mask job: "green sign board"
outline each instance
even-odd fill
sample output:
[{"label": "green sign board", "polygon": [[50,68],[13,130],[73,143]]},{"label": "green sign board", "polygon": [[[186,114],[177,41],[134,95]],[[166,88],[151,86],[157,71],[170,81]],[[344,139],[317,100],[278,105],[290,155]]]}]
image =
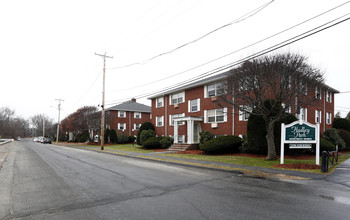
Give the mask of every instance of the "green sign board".
[{"label": "green sign board", "polygon": [[316,128],[308,126],[309,125],[303,124],[296,124],[294,125],[286,128],[285,137],[286,137],[285,140],[288,141],[315,141],[316,139],[315,140],[316,134],[315,136],[316,130]]}]

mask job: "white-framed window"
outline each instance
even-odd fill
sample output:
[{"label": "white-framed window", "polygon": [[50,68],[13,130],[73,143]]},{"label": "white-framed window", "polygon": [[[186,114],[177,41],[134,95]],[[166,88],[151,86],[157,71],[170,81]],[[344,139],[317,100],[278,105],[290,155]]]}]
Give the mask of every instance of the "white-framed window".
[{"label": "white-framed window", "polygon": [[326,113],[326,122],[329,126],[332,122],[332,118],[331,120],[332,116],[332,113]]},{"label": "white-framed window", "polygon": [[205,110],[204,113],[204,117],[205,123],[211,123],[226,122],[227,120],[227,108],[222,108],[220,109]]},{"label": "white-framed window", "polygon": [[141,117],[141,112],[134,112],[134,118],[140,119]]},{"label": "white-framed window", "polygon": [[126,112],[124,111],[118,111],[118,117],[121,118],[125,118],[126,116]]},{"label": "white-framed window", "polygon": [[156,127],[162,127],[164,124],[164,116],[158,116],[160,117],[156,117]]},{"label": "white-framed window", "polygon": [[176,93],[169,96],[170,97],[171,105],[176,104],[177,104],[185,102],[185,92],[178,92],[180,93]]},{"label": "white-framed window", "polygon": [[209,84],[207,87],[207,93],[208,93],[206,97],[210,97],[219,96],[226,93],[225,84],[223,82],[219,82],[217,83]]},{"label": "white-framed window", "polygon": [[188,103],[188,112],[196,112],[200,111],[200,99],[196,99],[194,100],[189,100]]},{"label": "white-framed window", "polygon": [[126,123],[118,123],[118,130],[126,130]]},{"label": "white-framed window", "polygon": [[164,106],[164,97],[158,97],[160,98],[156,98],[156,108],[159,108]]},{"label": "white-framed window", "polygon": [[321,111],[315,110],[315,123],[321,123],[322,113]]},{"label": "white-framed window", "polygon": [[296,114],[296,116],[299,120],[306,121],[307,121],[307,108],[300,108],[300,113],[298,114]]},{"label": "white-framed window", "polygon": [[306,95],[307,95],[308,92],[307,83],[303,82],[300,82],[300,92]]},{"label": "white-framed window", "polygon": [[250,106],[240,105],[239,110],[239,121],[248,121],[251,111],[252,113],[252,108]]},{"label": "white-framed window", "polygon": [[326,98],[327,102],[331,103],[332,101],[332,93],[331,92],[327,90],[326,94]]},{"label": "white-framed window", "polygon": [[[169,124],[170,126],[174,126],[174,119],[177,118],[184,117],[185,115],[185,113],[181,113],[183,114],[179,114],[169,115]],[[178,122],[178,125],[183,125],[186,123],[182,121],[183,122]]]},{"label": "white-framed window", "polygon": [[282,107],[285,111],[287,113],[291,113],[291,106],[287,107],[289,106],[287,106],[283,103],[282,102]]},{"label": "white-framed window", "polygon": [[321,101],[322,97],[321,92],[321,88],[320,87],[316,87],[315,90],[315,97],[316,99],[320,99]]},{"label": "white-framed window", "polygon": [[134,130],[139,130],[139,129],[141,126],[141,124],[134,124]]},{"label": "white-framed window", "polygon": [[184,143],[185,141],[185,135],[178,135],[178,143]]}]

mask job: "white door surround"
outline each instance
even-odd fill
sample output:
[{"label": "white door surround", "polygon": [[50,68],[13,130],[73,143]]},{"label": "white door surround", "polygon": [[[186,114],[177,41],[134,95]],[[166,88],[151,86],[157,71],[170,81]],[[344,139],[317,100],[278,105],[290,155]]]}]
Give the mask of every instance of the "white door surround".
[{"label": "white door surround", "polygon": [[203,118],[201,117],[193,117],[189,116],[187,117],[175,118],[174,121],[174,143],[178,143],[178,122],[185,121],[187,122],[187,144],[194,144],[199,142],[194,142],[194,123],[203,121]]}]

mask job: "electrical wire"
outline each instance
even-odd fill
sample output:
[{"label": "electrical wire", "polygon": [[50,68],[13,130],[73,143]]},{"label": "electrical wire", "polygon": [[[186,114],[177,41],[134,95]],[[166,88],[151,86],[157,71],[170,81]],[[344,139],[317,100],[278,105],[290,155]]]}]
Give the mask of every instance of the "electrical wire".
[{"label": "electrical wire", "polygon": [[195,43],[212,34],[222,29],[232,25],[235,24],[239,23],[255,15],[261,11],[275,1],[276,0],[273,0],[269,2],[241,16],[233,21],[229,22],[229,23],[219,27],[195,39],[191,41],[177,47],[166,52],[164,52],[150,58],[137,62],[121,66],[109,68],[110,69],[116,69],[125,68],[137,65],[142,65],[146,64],[159,57],[170,54],[187,46],[191,44]]},{"label": "electrical wire", "polygon": [[161,79],[147,83],[132,87],[132,88],[120,90],[115,90],[108,93],[113,93],[123,91],[131,90],[133,89],[142,87],[162,81],[180,75],[211,63],[231,55],[239,52],[243,50],[251,47],[270,39],[288,31],[297,27],[313,20],[345,5],[349,3],[350,3],[350,1],[347,1],[337,6],[323,12],[303,21],[290,27],[276,33],[260,40],[248,45],[229,53],[209,61],[186,70],[180,72]]},{"label": "electrical wire", "polygon": [[[266,54],[296,42],[306,38],[335,26],[349,20],[350,16],[342,20],[336,21],[350,14],[350,13],[344,15],[325,23],[325,24],[319,26],[289,39],[281,42],[251,55],[239,60],[207,72],[191,79],[179,83],[173,86],[168,87],[164,89],[152,92],[135,97],[136,98],[143,98],[161,93],[165,93],[169,91],[177,88],[180,86],[185,86],[191,83],[214,74],[217,73],[222,72],[226,70],[250,60]],[[113,104],[108,104],[111,105]]]}]

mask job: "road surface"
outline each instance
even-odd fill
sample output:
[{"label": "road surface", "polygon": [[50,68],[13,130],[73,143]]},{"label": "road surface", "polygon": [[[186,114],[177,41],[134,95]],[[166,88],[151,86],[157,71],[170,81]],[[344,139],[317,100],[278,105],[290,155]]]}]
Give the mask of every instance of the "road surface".
[{"label": "road surface", "polygon": [[350,189],[345,185],[324,180],[280,181],[247,177],[231,173],[155,162],[46,144],[32,143],[28,138],[0,146],[0,153],[5,159],[0,170],[0,219],[321,219],[350,219]]}]

